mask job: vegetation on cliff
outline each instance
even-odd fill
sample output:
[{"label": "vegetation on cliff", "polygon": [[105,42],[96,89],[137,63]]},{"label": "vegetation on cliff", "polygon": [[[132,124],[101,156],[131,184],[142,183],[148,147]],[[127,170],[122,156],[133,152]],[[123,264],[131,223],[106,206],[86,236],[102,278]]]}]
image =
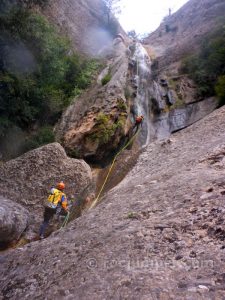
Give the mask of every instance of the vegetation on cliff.
[{"label": "vegetation on cliff", "polygon": [[[51,127],[57,120],[65,107],[84,89],[89,86],[99,66],[98,62],[94,60],[86,60],[73,52],[69,40],[59,35],[56,30],[43,16],[24,9],[21,7],[0,16],[0,43],[1,47],[0,64],[0,83],[1,87],[0,96],[0,138],[5,139],[7,130],[15,126],[20,128],[26,132],[35,132],[34,141],[29,140],[27,145],[24,145],[24,150],[31,148],[52,140],[53,138]],[[44,130],[33,130],[36,128],[42,128],[44,125]],[[40,133],[41,136],[36,136]]]},{"label": "vegetation on cliff", "polygon": [[117,129],[119,128],[123,128],[125,121],[125,117],[124,119],[123,115],[117,117],[119,118],[115,121],[110,120],[110,118],[109,116],[104,114],[105,113],[99,113],[99,114],[97,117],[97,122],[95,130],[88,138],[94,141],[98,141],[101,145],[104,144],[108,143],[114,135]]},{"label": "vegetation on cliff", "polygon": [[225,74],[225,28],[222,29],[205,39],[198,54],[190,56],[184,59],[183,63],[180,69],[181,73],[188,73],[190,77],[194,80],[198,87],[198,94],[200,98],[217,95],[221,99],[221,104],[225,104],[225,82],[224,78]]}]

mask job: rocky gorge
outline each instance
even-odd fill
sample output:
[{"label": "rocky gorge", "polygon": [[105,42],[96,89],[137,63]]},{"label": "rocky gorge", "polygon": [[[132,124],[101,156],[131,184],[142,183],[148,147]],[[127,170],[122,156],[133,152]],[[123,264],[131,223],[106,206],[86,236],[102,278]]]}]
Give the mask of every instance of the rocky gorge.
[{"label": "rocky gorge", "polygon": [[48,239],[31,243],[25,246],[1,255],[1,286],[3,299],[47,298],[52,299],[170,299],[223,299],[224,295],[224,146],[224,119],[225,111],[224,107],[184,130],[174,134],[168,141],[155,142],[146,147],[140,156],[135,167],[119,185],[106,194],[99,205],[71,223],[67,228],[52,235]]},{"label": "rocky gorge", "polygon": [[[162,23],[160,28],[142,42],[128,38],[120,26],[117,35],[109,37],[103,47],[100,42],[95,45],[89,35],[91,26],[99,32],[102,25],[101,1],[50,1],[42,11],[60,30],[71,37],[74,47],[84,55],[97,55],[102,62],[102,69],[90,87],[72,102],[58,121],[54,130],[57,142],[33,150],[0,165],[1,204],[0,209],[0,241],[3,245],[24,238],[27,244],[0,253],[1,270],[0,279],[0,299],[217,299],[223,299],[225,295],[224,258],[225,241],[224,206],[225,185],[224,178],[225,133],[224,128],[225,107],[218,108],[218,99],[214,97],[199,99],[194,82],[187,75],[179,73],[179,67],[191,41],[198,49],[198,45],[190,34],[186,19],[191,18],[197,32],[200,25],[198,42],[214,26],[221,26],[220,17],[225,10],[223,1],[213,0],[210,6],[207,0],[198,2],[199,14],[194,14],[197,1],[191,0],[180,10]],[[63,178],[66,183],[66,192],[69,198],[80,199],[82,208],[66,227],[54,232],[46,239],[35,241],[42,216],[43,206],[49,188]],[[107,174],[112,158],[131,140],[136,115],[144,115],[144,122],[136,138],[116,160],[114,168],[104,191],[94,208],[84,202],[86,198],[93,200],[93,194],[97,194]],[[208,26],[207,17],[214,14],[218,17],[217,21]],[[172,28],[177,26],[177,30],[166,32],[165,22]],[[199,15],[205,17],[204,22],[198,22]]]}]

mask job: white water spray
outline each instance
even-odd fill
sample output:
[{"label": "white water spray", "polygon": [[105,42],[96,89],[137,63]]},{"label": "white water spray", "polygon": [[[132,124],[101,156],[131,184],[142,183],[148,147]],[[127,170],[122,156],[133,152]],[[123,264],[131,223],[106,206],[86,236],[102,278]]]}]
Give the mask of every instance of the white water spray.
[{"label": "white water spray", "polygon": [[149,90],[148,88],[150,83],[151,71],[151,60],[146,50],[140,43],[136,43],[135,49],[132,60],[136,62],[136,68],[135,83],[137,87],[137,94],[135,99],[135,103],[136,111],[137,115],[143,115],[145,118],[141,135],[142,144],[145,146],[149,143],[150,139],[151,125],[149,113],[150,108],[149,107]]}]

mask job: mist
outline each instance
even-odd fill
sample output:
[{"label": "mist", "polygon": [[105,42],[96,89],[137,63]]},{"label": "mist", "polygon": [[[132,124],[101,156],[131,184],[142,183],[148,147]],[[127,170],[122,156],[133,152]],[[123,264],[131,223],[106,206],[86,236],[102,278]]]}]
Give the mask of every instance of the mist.
[{"label": "mist", "polygon": [[37,64],[35,59],[32,53],[22,41],[13,39],[6,33],[4,33],[0,35],[0,46],[1,64],[0,64],[3,69],[13,74],[18,75],[24,75],[32,73],[36,70]]},{"label": "mist", "polygon": [[96,57],[100,56],[103,50],[109,47],[110,44],[112,44],[113,39],[109,32],[108,33],[105,29],[98,27],[94,27],[96,28],[90,28],[87,33],[85,37],[84,35],[84,40],[89,42],[84,44],[88,45],[87,46],[86,50],[91,56]]}]

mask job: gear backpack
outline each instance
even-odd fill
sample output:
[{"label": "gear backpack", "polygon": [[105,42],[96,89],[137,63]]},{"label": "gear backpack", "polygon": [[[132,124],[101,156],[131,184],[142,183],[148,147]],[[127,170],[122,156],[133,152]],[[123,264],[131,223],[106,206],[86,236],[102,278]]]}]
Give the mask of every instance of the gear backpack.
[{"label": "gear backpack", "polygon": [[52,208],[52,209],[56,209],[58,205],[61,201],[61,199],[64,194],[63,192],[55,188],[52,188],[51,190],[51,194],[49,195],[47,200],[46,202],[46,206]]}]

